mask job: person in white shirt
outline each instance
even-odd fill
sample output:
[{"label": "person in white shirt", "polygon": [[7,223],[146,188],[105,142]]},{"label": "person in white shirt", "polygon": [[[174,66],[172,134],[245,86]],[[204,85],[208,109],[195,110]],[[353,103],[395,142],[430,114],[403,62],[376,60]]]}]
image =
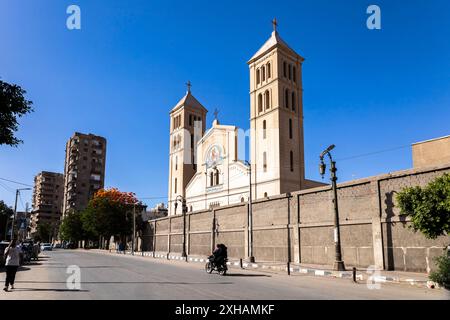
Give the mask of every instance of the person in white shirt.
[{"label": "person in white shirt", "polygon": [[17,240],[13,239],[5,250],[4,255],[6,258],[5,266],[6,268],[6,277],[4,291],[8,291],[10,284],[12,289],[14,289],[14,283],[17,270],[20,264],[20,257],[21,249],[16,245],[16,241]]}]

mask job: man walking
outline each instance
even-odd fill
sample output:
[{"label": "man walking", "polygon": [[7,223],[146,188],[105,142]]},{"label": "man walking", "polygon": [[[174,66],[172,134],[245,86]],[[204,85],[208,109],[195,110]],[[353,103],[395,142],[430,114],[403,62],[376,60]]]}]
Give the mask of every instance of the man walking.
[{"label": "man walking", "polygon": [[6,292],[9,290],[9,286],[11,285],[11,289],[14,289],[14,283],[17,270],[20,264],[20,257],[21,249],[15,245],[17,240],[13,239],[5,250],[4,255],[6,258],[5,266],[6,268],[6,275],[5,286],[3,290]]}]

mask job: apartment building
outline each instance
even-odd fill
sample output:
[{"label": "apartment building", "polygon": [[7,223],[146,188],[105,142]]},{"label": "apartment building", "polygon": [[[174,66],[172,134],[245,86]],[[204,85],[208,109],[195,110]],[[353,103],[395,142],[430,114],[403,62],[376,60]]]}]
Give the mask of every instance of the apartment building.
[{"label": "apartment building", "polygon": [[35,233],[39,224],[44,223],[48,223],[53,229],[57,230],[60,222],[62,211],[63,198],[64,182],[64,178],[63,174],[54,172],[42,171],[35,176],[32,203],[32,209],[30,223],[30,230],[31,234]]},{"label": "apartment building", "polygon": [[64,190],[63,213],[63,218],[69,211],[77,211],[85,209],[89,201],[97,190],[104,188],[106,149],[106,139],[102,137],[91,134],[84,134],[77,132],[68,140],[66,146],[66,151],[64,175]]}]

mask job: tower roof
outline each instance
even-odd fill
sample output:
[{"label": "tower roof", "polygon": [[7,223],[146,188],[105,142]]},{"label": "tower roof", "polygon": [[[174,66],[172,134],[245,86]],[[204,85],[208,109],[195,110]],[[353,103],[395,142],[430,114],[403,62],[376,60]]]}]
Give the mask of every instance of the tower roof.
[{"label": "tower roof", "polygon": [[271,36],[250,59],[247,63],[249,64],[251,63],[269,51],[275,47],[281,47],[295,55],[300,57],[303,61],[303,58],[299,55],[281,38],[276,30],[272,31]]},{"label": "tower roof", "polygon": [[175,106],[171,111],[170,113],[172,113],[176,111],[182,107],[190,107],[194,109],[198,109],[202,110],[206,113],[208,112],[206,108],[193,96],[190,90],[188,90],[185,95]]}]

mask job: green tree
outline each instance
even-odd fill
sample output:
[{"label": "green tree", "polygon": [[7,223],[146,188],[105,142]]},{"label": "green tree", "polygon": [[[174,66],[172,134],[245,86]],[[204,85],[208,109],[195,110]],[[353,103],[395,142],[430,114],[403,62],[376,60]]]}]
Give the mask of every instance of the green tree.
[{"label": "green tree", "polygon": [[428,239],[433,239],[443,235],[449,234],[450,230],[450,174],[446,173],[431,182],[423,188],[418,186],[405,188],[397,194],[396,199],[402,214],[411,218],[411,227],[415,231],[419,231],[425,235]]},{"label": "green tree", "polygon": [[10,216],[12,215],[14,211],[3,202],[5,201],[0,200],[0,239],[2,239],[5,235],[6,230],[8,221]]},{"label": "green tree", "polygon": [[27,92],[19,86],[5,82],[0,80],[0,145],[7,144],[5,145],[16,146],[24,141],[15,137],[14,134],[18,129],[18,121],[17,119],[28,113],[32,112],[32,101],[27,100],[24,96]]},{"label": "green tree", "polygon": [[38,241],[47,242],[51,242],[51,239],[53,234],[53,230],[51,225],[49,224],[51,223],[43,222],[41,223],[39,223],[37,227],[37,231],[34,235],[34,240]]},{"label": "green tree", "polygon": [[70,212],[64,218],[61,223],[60,228],[60,234],[61,240],[66,241],[75,242],[75,243],[84,239],[85,233],[83,229],[83,225],[81,217],[82,213],[76,212]]}]

